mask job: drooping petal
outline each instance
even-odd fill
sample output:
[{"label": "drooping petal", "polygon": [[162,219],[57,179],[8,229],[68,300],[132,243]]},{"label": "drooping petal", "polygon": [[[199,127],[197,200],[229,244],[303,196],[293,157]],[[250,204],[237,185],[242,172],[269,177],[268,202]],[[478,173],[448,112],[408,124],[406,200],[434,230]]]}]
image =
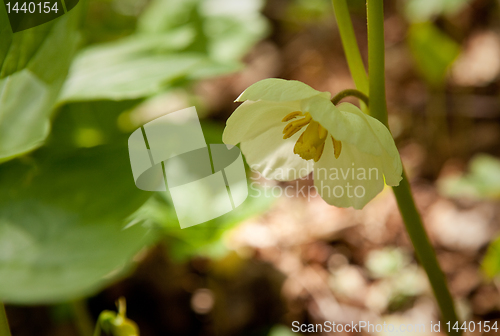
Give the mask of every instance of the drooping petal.
[{"label": "drooping petal", "polygon": [[329,92],[321,92],[314,89],[306,84],[299,81],[274,78],[270,78],[259,81],[253,84],[244,91],[235,101],[239,102],[247,100],[256,101],[260,100],[267,101],[274,101],[278,102],[293,101],[305,99],[318,95],[326,99],[330,99],[331,95]]},{"label": "drooping petal", "polygon": [[[241,142],[250,140],[272,128],[280,126],[282,130],[286,125],[282,120],[286,115],[301,108],[299,102],[295,101],[290,102],[244,101],[232,114],[228,119],[223,134],[223,143],[235,145]],[[282,137],[281,129],[277,133]]]},{"label": "drooping petal", "polygon": [[252,169],[261,173],[264,178],[282,181],[289,181],[301,178],[306,176],[313,170],[313,160],[308,161],[304,160],[299,156],[293,153],[293,148],[302,131],[285,140],[282,137],[282,127],[275,127],[267,130],[251,140],[241,142],[241,150],[245,157],[247,162]]},{"label": "drooping petal", "polygon": [[361,209],[372,199],[384,189],[384,179],[382,173],[382,163],[380,157],[359,151],[354,145],[348,144],[343,144],[340,156],[336,159],[334,154],[333,141],[326,141],[324,152],[320,160],[314,165],[314,183],[318,192],[327,203],[339,207],[353,207],[356,209]]},{"label": "drooping petal", "polygon": [[341,141],[343,145],[350,144],[356,147],[359,151],[379,157],[382,161],[383,165],[383,171],[388,185],[398,185],[401,178],[402,170],[402,166],[399,154],[389,130],[378,120],[363,113],[360,109],[353,105],[348,103],[342,103],[336,106],[325,99],[314,97],[302,102],[302,108],[308,110],[314,120],[318,122],[332,134],[336,140]]},{"label": "drooping petal", "polygon": [[398,185],[402,178],[402,164],[401,159],[393,138],[386,126],[376,119],[363,113],[359,108],[351,104],[345,103],[339,105],[339,109],[342,111],[348,112],[364,117],[371,131],[375,136],[376,140],[384,150],[382,154],[381,161],[383,165],[383,171],[385,179],[387,185],[394,186]]}]

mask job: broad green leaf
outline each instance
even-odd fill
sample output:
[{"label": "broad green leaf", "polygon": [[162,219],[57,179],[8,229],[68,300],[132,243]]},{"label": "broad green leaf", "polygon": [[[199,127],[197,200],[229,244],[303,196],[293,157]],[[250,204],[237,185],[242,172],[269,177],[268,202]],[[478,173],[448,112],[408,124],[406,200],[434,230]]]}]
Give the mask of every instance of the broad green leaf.
[{"label": "broad green leaf", "polygon": [[0,166],[0,300],[13,303],[33,304],[68,300],[93,293],[107,284],[130,264],[130,259],[153,239],[154,235],[143,226],[137,225],[124,229],[127,222],[126,218],[149,198],[150,194],[135,187],[131,173],[126,144],[118,146],[108,145],[79,149],[70,153],[64,152],[54,157],[50,148],[44,148],[21,160],[13,160]]},{"label": "broad green leaf", "polygon": [[137,32],[130,36],[114,42],[91,46],[81,52],[73,64],[62,94],[60,98],[60,102],[106,99],[119,100],[134,99],[154,95],[171,86],[182,85],[190,81],[227,74],[241,69],[240,58],[267,32],[267,23],[259,12],[263,4],[262,0],[242,0],[237,3],[226,0],[155,0],[150,3],[139,19]]},{"label": "broad green leaf", "polygon": [[500,160],[492,156],[485,154],[479,154],[472,159],[469,165],[469,173],[463,176],[457,176],[445,178],[439,181],[439,188],[442,193],[449,197],[466,197],[474,199],[500,199]]},{"label": "broad green leaf", "polygon": [[42,144],[50,130],[49,121],[53,107],[68,71],[69,66],[79,40],[77,29],[80,15],[80,8],[76,8],[67,14],[50,22],[24,31],[13,34],[9,28],[4,5],[0,7],[0,161],[4,161],[34,149]]},{"label": "broad green leaf", "polygon": [[61,97],[60,102],[106,99],[121,100],[138,98],[151,95],[158,92],[171,81],[185,77],[190,70],[200,63],[203,57],[194,53],[174,53],[173,51],[181,49],[191,42],[193,36],[189,30],[183,29],[170,34],[152,35],[136,35],[114,42],[89,47],[80,53],[73,64]]},{"label": "broad green leaf", "polygon": [[410,26],[408,37],[408,41],[410,49],[416,63],[417,68],[429,84],[436,87],[441,87],[445,83],[447,71],[460,52],[460,46],[453,40],[429,22],[415,23]]}]

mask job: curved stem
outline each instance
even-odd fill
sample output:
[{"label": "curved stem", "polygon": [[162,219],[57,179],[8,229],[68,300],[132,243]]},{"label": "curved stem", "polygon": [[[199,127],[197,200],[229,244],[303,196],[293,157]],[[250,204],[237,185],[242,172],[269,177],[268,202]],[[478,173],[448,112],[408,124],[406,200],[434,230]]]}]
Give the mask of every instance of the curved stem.
[{"label": "curved stem", "polygon": [[[399,185],[393,189],[404,223],[413,245],[418,259],[426,272],[440,309],[444,322],[451,322],[452,326],[458,320],[451,295],[447,286],[445,277],[440,267],[434,250],[427,235],[420,215],[416,207],[407,178],[403,171],[403,178]],[[387,126],[387,108],[385,94],[384,55],[384,27],[383,0],[367,0],[369,67],[370,109],[372,115]],[[451,331],[447,334],[461,335],[461,331]]]},{"label": "curved stem", "polygon": [[336,105],[343,99],[349,96],[353,96],[361,100],[368,108],[369,104],[369,98],[365,94],[360,91],[353,89],[346,89],[336,94],[331,101],[335,105]]},{"label": "curved stem", "polygon": [[348,65],[357,89],[363,93],[368,94],[369,87],[368,78],[361,56],[357,43],[349,13],[346,0],[332,0],[335,14],[342,42]]},{"label": "curved stem", "polygon": [[0,336],[9,336],[11,335],[9,326],[8,321],[3,303],[0,302]]}]

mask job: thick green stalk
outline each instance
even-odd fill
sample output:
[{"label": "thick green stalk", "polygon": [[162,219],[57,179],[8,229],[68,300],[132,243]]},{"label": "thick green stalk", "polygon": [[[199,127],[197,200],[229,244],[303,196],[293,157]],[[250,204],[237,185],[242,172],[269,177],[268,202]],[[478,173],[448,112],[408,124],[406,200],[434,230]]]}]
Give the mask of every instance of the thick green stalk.
[{"label": "thick green stalk", "polygon": [[[439,265],[433,248],[430,242],[424,227],[419,213],[415,205],[410,186],[405,173],[403,173],[403,178],[398,187],[392,187],[407,231],[410,237],[418,259],[422,265],[426,272],[441,312],[444,323],[451,322],[452,327],[458,320],[454,307],[454,302],[447,286],[445,277]],[[461,332],[451,331],[447,334],[452,335],[461,335]],[[443,325],[443,330],[446,330],[447,326]]]},{"label": "thick green stalk", "polygon": [[[413,245],[418,259],[426,272],[440,309],[444,322],[451,322],[452,326],[458,320],[451,295],[447,286],[445,277],[438,263],[435,252],[429,240],[420,215],[416,207],[407,178],[405,172],[399,186],[393,188],[400,212]],[[387,126],[387,109],[385,93],[384,28],[383,0],[367,0],[369,68],[370,110],[372,115]],[[452,331],[447,334],[461,335],[461,332]]]},{"label": "thick green stalk", "polygon": [[8,321],[3,303],[0,302],[0,336],[11,336]]},{"label": "thick green stalk", "polygon": [[383,17],[384,19],[383,8],[383,0],[368,0],[367,5],[368,35],[368,50],[369,54],[368,63],[369,70],[370,110],[370,114],[387,126],[388,124],[386,99],[385,86],[385,51]]},{"label": "thick green stalk", "polygon": [[357,89],[367,95],[369,88],[368,78],[361,56],[350,17],[346,0],[332,0],[335,14],[342,42],[348,65]]}]

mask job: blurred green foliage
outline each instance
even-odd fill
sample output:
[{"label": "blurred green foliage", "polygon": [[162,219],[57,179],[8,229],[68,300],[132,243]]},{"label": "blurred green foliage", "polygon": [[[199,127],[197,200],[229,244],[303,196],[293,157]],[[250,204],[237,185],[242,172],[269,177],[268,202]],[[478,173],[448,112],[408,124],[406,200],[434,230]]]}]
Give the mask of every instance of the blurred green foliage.
[{"label": "blurred green foliage", "polygon": [[491,243],[487,251],[482,263],[482,269],[485,275],[490,279],[492,279],[500,274],[500,237],[499,237]]},{"label": "blurred green foliage", "polygon": [[204,256],[212,258],[219,258],[225,256],[228,251],[222,240],[225,232],[243,220],[255,214],[263,212],[268,209],[273,199],[264,197],[256,197],[256,192],[249,188],[249,196],[245,202],[234,210],[220,217],[211,220],[201,225],[194,226],[180,230],[178,221],[174,211],[172,203],[166,193],[158,193],[153,197],[130,218],[132,223],[143,223],[147,226],[156,227],[161,227],[165,235],[165,242],[171,257],[176,261],[183,261],[187,258],[196,255]]},{"label": "blurred green foliage", "polygon": [[446,34],[441,31],[431,22],[414,23],[410,26],[408,34],[408,41],[410,49],[415,61],[417,68],[427,83],[434,87],[442,87],[445,83],[447,71],[458,56],[460,52],[460,46]]},{"label": "blurred green foliage", "polygon": [[486,154],[478,154],[473,158],[469,164],[469,173],[463,176],[452,176],[442,179],[439,183],[440,192],[449,197],[464,197],[472,199],[491,199],[496,200],[500,199],[500,159]]},{"label": "blurred green foliage", "polygon": [[[487,200],[498,201],[500,198],[500,159],[486,154],[479,154],[471,159],[468,169],[468,173],[461,176],[451,176],[441,179],[438,184],[440,192],[447,197],[458,198],[465,198],[471,200]],[[485,275],[490,279],[500,275],[500,236],[490,244],[483,260],[482,265],[482,269]]]},{"label": "blurred green foliage", "polygon": [[472,0],[406,0],[405,5],[405,10],[407,18],[411,21],[415,22],[419,22],[431,20],[438,16],[443,15],[452,15],[458,12],[466,6]]},{"label": "blurred green foliage", "polygon": [[[165,238],[173,257],[178,259],[193,254],[220,251],[221,237],[226,230],[246,217],[260,211],[268,204],[268,200],[249,200],[232,213],[202,225],[181,231],[167,196],[139,190],[134,184],[128,156],[127,141],[130,132],[140,125],[123,124],[123,116],[129,114],[148,98],[174,88],[188,92],[195,81],[231,72],[241,68],[241,58],[266,33],[268,24],[260,13],[263,0],[234,1],[230,0],[154,0],[147,4],[104,0],[100,1],[83,1],[69,13],[51,22],[13,35],[7,24],[4,7],[0,6],[1,25],[0,54],[0,161],[11,160],[0,165],[0,300],[12,303],[47,303],[68,300],[92,294],[131,269],[133,256],[142,249]],[[207,142],[221,142],[222,126],[202,120]],[[82,34],[87,45],[73,58]],[[83,14],[88,16],[82,32],[78,31]],[[116,13],[98,11],[103,7],[122,12]],[[104,24],[98,22],[111,18],[116,19]]]},{"label": "blurred green foliage", "polygon": [[236,2],[227,0],[156,0],[151,2],[137,20],[137,31],[131,35],[116,41],[94,45],[82,50],[73,65],[61,98],[60,102],[104,99],[123,100],[149,96],[160,92],[169,87],[178,85],[185,86],[190,81],[230,73],[241,68],[240,59],[256,41],[262,38],[267,30],[267,21],[258,13],[264,2],[257,0],[248,0]]}]

